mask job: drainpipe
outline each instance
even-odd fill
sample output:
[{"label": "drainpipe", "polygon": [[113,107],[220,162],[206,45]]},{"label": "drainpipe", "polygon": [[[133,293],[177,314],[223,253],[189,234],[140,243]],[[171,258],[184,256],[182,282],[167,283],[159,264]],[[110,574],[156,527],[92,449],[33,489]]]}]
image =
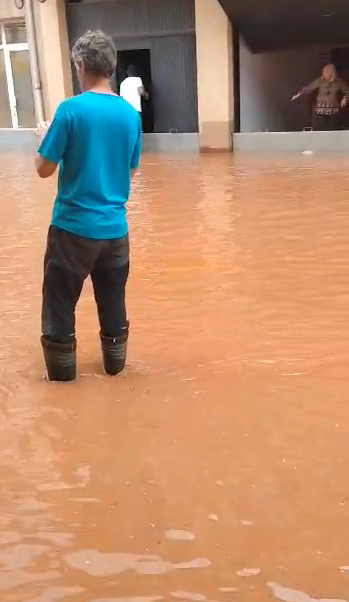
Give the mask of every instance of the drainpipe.
[{"label": "drainpipe", "polygon": [[25,9],[26,25],[29,49],[29,52],[33,89],[35,112],[37,123],[43,123],[45,118],[44,113],[43,101],[38,58],[37,42],[34,22],[33,9],[33,0],[25,0]]}]

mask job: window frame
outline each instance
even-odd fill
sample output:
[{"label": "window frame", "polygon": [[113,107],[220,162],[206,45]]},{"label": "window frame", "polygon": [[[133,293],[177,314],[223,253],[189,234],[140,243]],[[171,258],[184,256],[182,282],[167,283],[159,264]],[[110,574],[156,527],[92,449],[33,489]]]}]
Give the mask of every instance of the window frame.
[{"label": "window frame", "polygon": [[29,51],[29,46],[28,42],[16,43],[7,43],[5,29],[7,25],[14,23],[24,23],[20,21],[5,21],[0,22],[0,51],[3,51],[5,70],[10,111],[12,123],[12,129],[20,129],[17,108],[17,101],[15,91],[12,65],[11,60],[11,52],[24,51]]}]

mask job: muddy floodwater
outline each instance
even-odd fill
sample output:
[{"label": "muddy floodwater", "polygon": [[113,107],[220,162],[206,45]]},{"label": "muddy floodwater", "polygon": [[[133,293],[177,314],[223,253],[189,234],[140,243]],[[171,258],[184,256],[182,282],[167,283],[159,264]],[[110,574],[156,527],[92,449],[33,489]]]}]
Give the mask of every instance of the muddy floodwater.
[{"label": "muddy floodwater", "polygon": [[71,385],[46,384],[39,340],[42,257],[56,183],[36,180],[29,155],[1,155],[0,291],[0,602],[278,602],[349,602],[349,158],[306,156],[205,156],[200,159],[145,157],[129,207],[132,241],[132,273],[128,290],[128,304],[132,330],[127,371],[119,378],[105,377],[101,368],[97,321],[91,286],[87,284],[78,310],[79,381]]}]

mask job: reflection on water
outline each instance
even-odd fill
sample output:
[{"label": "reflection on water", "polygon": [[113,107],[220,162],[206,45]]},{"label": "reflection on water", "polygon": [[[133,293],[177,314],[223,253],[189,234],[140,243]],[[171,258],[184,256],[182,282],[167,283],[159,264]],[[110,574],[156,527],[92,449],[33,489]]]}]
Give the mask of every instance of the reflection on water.
[{"label": "reflection on water", "polygon": [[[8,571],[5,569],[3,573],[0,574],[0,591],[9,591],[20,588],[22,586],[30,584],[40,584],[48,580],[57,580],[62,576],[58,571],[32,572],[15,569]],[[12,599],[4,594],[4,599]]]},{"label": "reflection on water", "polygon": [[344,157],[258,157],[206,156],[199,159],[146,158],[129,207],[132,236],[132,275],[127,293],[132,330],[128,370],[117,380],[104,377],[101,368],[96,315],[90,284],[86,286],[78,313],[80,380],[71,386],[48,385],[42,378],[43,366],[39,341],[40,290],[43,251],[55,184],[34,179],[31,157],[1,156],[0,367],[0,602],[154,602],[161,600],[240,602],[349,602],[347,532],[349,496],[347,489],[348,424],[349,210],[348,160]]},{"label": "reflection on water", "polygon": [[185,541],[194,541],[196,538],[194,534],[188,531],[184,530],[175,530],[171,529],[171,530],[166,531],[166,537],[169,539]]},{"label": "reflection on water", "polygon": [[261,571],[261,569],[257,568],[243,568],[245,569],[240,569],[235,573],[240,577],[250,577],[258,575]]},{"label": "reflection on water", "polygon": [[182,600],[187,600],[197,602],[207,601],[207,598],[205,595],[196,593],[192,593],[183,591],[177,591],[179,592],[174,592],[172,593],[172,597]]},{"label": "reflection on water", "polygon": [[116,575],[132,570],[141,575],[161,575],[175,570],[186,569],[200,569],[208,567],[212,564],[208,559],[200,558],[185,562],[175,563],[168,562],[157,556],[119,553],[103,553],[93,550],[81,550],[64,555],[64,561],[73,568],[84,571],[90,575],[102,577]]},{"label": "reflection on water", "polygon": [[162,596],[135,596],[137,597],[107,598],[93,600],[93,602],[156,602],[160,601],[164,599]]},{"label": "reflection on water", "polygon": [[79,594],[83,594],[86,590],[80,587],[51,587],[44,590],[39,596],[34,598],[28,599],[28,602],[59,602],[64,599],[69,602],[78,599],[75,597]]},{"label": "reflection on water", "polygon": [[332,599],[326,598],[327,599],[322,598],[320,599],[311,597],[303,592],[283,587],[275,583],[269,583],[268,585],[272,590],[274,595],[278,600],[282,600],[284,602],[347,602],[347,600]]}]

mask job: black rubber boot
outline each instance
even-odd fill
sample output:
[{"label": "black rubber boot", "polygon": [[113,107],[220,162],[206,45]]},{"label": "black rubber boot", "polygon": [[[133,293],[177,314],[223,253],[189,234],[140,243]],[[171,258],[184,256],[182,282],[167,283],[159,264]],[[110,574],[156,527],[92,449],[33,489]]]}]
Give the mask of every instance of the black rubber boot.
[{"label": "black rubber boot", "polygon": [[126,362],[128,334],[129,331],[127,326],[121,335],[112,338],[100,334],[102,349],[104,369],[107,374],[113,376],[118,374],[124,370]]},{"label": "black rubber boot", "polygon": [[53,342],[42,336],[41,341],[43,349],[47,373],[48,381],[65,382],[76,380],[76,340],[74,339],[68,343],[61,343]]}]

